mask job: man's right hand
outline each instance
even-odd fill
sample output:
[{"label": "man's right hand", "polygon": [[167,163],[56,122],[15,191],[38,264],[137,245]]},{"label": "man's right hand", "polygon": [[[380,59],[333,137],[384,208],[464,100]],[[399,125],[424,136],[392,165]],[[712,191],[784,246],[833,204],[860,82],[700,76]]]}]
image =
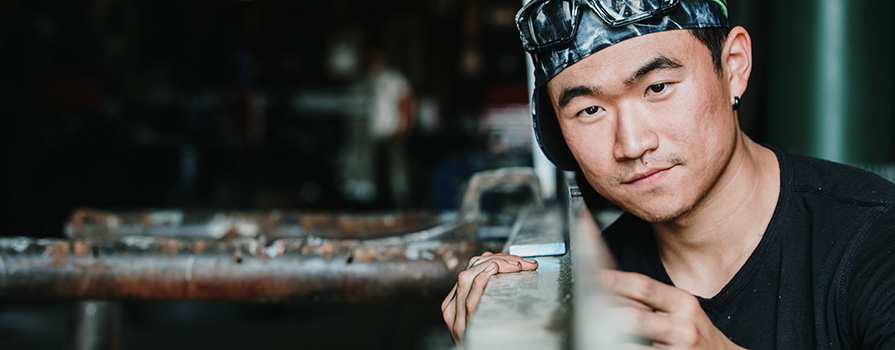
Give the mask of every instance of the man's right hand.
[{"label": "man's right hand", "polygon": [[486,284],[493,274],[535,270],[538,266],[537,260],[511,255],[504,253],[493,254],[488,251],[479,256],[471,258],[466,269],[459,274],[458,281],[442,303],[443,317],[455,342],[462,336],[465,331],[469,316],[473,314],[483,294]]}]

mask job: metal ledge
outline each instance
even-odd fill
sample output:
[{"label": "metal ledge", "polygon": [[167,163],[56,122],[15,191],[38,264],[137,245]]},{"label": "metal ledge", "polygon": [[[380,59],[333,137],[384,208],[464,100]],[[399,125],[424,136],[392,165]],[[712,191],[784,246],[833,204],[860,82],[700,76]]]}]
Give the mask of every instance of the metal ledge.
[{"label": "metal ledge", "polygon": [[612,306],[600,286],[597,272],[599,268],[612,266],[610,255],[602,243],[596,221],[586,209],[572,177],[566,179],[571,183],[567,209],[551,208],[551,210],[565,210],[568,225],[565,229],[569,236],[569,248],[565,255],[536,257],[539,263],[537,271],[495,275],[490,279],[476,312],[470,319],[465,335],[457,345],[457,349],[467,349],[471,350],[504,348],[521,349],[610,349],[618,347],[622,339],[610,310]]}]

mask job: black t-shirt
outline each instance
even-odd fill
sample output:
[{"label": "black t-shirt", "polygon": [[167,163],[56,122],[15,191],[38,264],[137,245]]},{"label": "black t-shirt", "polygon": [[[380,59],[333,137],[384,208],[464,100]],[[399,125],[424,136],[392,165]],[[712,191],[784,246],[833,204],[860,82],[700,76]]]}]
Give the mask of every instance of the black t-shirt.
[{"label": "black t-shirt", "polygon": [[[709,299],[699,298],[702,308],[717,327],[738,345],[752,349],[895,349],[895,204],[895,185],[871,173],[851,167],[775,150],[781,168],[781,189],[774,215],[760,243],[743,266],[720,292]],[[654,234],[649,224],[626,212],[604,232],[604,236],[621,269],[645,274],[659,281],[673,285],[660,259]]]}]

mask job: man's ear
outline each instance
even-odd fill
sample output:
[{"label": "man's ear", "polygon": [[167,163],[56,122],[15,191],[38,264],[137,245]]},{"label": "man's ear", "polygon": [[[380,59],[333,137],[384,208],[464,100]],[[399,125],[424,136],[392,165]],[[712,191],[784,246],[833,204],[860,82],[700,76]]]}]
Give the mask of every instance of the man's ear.
[{"label": "man's ear", "polygon": [[732,102],[734,97],[741,97],[746,90],[752,66],[752,52],[751,39],[748,33],[743,27],[738,26],[731,29],[729,33],[722,52],[722,64],[726,67],[724,71],[727,77],[731,94],[730,99]]}]

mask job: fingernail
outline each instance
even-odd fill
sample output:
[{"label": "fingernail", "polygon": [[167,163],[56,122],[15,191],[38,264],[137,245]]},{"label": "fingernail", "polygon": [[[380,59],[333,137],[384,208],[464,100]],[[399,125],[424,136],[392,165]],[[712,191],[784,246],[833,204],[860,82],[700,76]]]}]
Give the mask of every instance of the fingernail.
[{"label": "fingernail", "polygon": [[495,262],[491,262],[487,268],[486,267],[486,271],[493,271],[496,267],[497,269],[497,264]]},{"label": "fingernail", "polygon": [[537,263],[537,261],[533,259],[527,258],[522,258],[523,261],[530,263]]}]

